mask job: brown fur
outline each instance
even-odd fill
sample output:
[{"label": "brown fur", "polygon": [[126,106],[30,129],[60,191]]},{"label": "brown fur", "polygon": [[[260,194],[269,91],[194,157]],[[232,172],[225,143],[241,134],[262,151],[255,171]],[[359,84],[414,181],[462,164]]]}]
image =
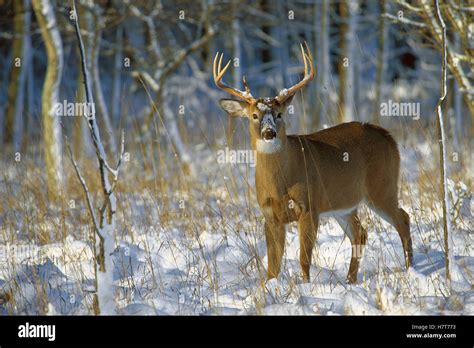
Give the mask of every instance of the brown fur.
[{"label": "brown fur", "polygon": [[398,207],[398,185],[400,158],[397,143],[387,130],[371,124],[355,122],[345,123],[312,134],[287,136],[282,115],[291,101],[291,96],[279,99],[252,99],[248,95],[225,86],[219,81],[229,64],[222,70],[216,69],[216,59],[214,65],[216,84],[228,92],[247,100],[220,99],[220,104],[229,115],[248,118],[252,150],[257,150],[257,143],[262,140],[262,120],[271,114],[276,139],[282,144],[278,152],[257,152],[256,181],[257,200],[265,218],[265,232],[268,254],[268,279],[277,277],[280,271],[285,242],[285,224],[297,220],[300,237],[300,261],[304,281],[309,281],[312,252],[316,240],[320,214],[333,211],[344,211],[344,216],[340,216],[338,220],[352,242],[352,255],[347,278],[350,283],[357,282],[357,274],[362,250],[367,241],[367,232],[360,224],[356,208],[361,202],[366,202],[393,225],[399,233],[404,248],[406,267],[410,266],[412,261],[412,244],[409,225],[409,216],[404,210]]},{"label": "brown fur", "polygon": [[[391,221],[399,233],[405,250],[407,267],[411,264],[412,252],[408,214],[398,207],[398,182],[400,158],[396,142],[386,129],[369,124],[353,122],[343,124],[304,136],[281,136],[283,147],[279,154],[257,154],[256,184],[258,202],[263,210],[266,221],[266,232],[269,251],[269,278],[277,276],[280,270],[281,259],[284,247],[284,224],[297,220],[300,234],[301,254],[300,258],[304,280],[309,281],[309,268],[318,225],[319,214],[329,211],[350,208],[365,200],[371,206],[384,213]],[[360,254],[368,238],[354,210],[350,217],[354,240],[351,241],[354,249],[348,276],[350,282],[356,282]],[[290,200],[294,202],[291,209],[289,204]],[[343,160],[348,155],[348,161]]]}]

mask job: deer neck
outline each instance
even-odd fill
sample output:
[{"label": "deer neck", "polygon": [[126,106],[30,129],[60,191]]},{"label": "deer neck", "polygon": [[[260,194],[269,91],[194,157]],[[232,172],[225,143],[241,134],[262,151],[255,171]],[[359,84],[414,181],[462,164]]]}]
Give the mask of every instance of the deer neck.
[{"label": "deer neck", "polygon": [[283,135],[276,138],[277,142],[275,143],[270,143],[264,142],[262,139],[252,138],[252,148],[256,153],[256,181],[261,183],[258,185],[270,196],[279,196],[285,194],[284,189],[287,185],[289,170],[288,171],[289,161],[288,148],[289,144],[286,135]]}]

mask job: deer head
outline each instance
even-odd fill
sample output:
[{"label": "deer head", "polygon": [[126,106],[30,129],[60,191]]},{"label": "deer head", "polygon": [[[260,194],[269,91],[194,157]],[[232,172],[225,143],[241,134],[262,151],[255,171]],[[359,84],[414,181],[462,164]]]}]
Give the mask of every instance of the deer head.
[{"label": "deer head", "polygon": [[220,99],[219,104],[231,117],[245,117],[249,119],[249,125],[252,147],[261,152],[271,153],[279,151],[281,147],[281,143],[286,137],[285,125],[283,117],[287,110],[295,93],[306,85],[314,78],[315,74],[313,63],[313,58],[307,44],[305,43],[306,53],[303,45],[300,45],[304,66],[304,76],[301,81],[289,88],[281,91],[278,96],[271,98],[254,98],[251,93],[245,77],[243,77],[244,91],[228,86],[221,81],[223,77],[230,65],[230,60],[222,69],[222,64],[223,54],[217,53],[214,60],[213,69],[214,79],[216,86],[239,99]]}]

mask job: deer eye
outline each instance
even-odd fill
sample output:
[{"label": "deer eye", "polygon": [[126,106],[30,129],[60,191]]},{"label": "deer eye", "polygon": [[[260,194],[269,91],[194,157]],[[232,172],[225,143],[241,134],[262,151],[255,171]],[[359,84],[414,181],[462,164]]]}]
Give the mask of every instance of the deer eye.
[{"label": "deer eye", "polygon": [[277,116],[278,119],[281,119],[282,115],[282,113],[278,113]]},{"label": "deer eye", "polygon": [[256,120],[258,119],[258,116],[255,112],[253,115],[253,119]]}]

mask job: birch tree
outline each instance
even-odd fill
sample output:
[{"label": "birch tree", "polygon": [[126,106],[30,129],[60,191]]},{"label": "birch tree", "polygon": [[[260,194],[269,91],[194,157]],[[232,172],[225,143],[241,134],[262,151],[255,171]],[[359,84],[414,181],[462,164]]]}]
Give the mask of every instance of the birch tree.
[{"label": "birch tree", "polygon": [[372,123],[379,124],[379,113],[381,100],[383,96],[383,91],[385,72],[385,64],[387,57],[386,50],[387,52],[387,40],[388,28],[385,22],[386,20],[384,15],[387,11],[387,5],[386,0],[381,0],[379,3],[380,10],[378,40],[377,64],[375,88],[375,94],[373,111],[372,118]]},{"label": "birch tree", "polygon": [[339,66],[339,103],[338,122],[340,123],[353,120],[355,115],[354,104],[354,69],[356,65],[356,36],[358,16],[359,6],[359,0],[341,0],[340,5],[341,18],[343,22],[341,26],[340,49],[341,56]]},{"label": "birch tree", "polygon": [[[97,215],[94,202],[90,193],[87,183],[81,173],[78,165],[73,156],[71,148],[68,143],[69,154],[77,176],[84,192],[88,209],[91,217],[95,232],[99,240],[99,250],[96,251],[98,267],[95,268],[96,272],[95,314],[115,314],[115,291],[113,281],[113,276],[114,266],[112,258],[112,254],[114,250],[114,235],[116,223],[117,203],[115,192],[116,187],[124,154],[124,135],[122,132],[121,145],[121,150],[115,167],[111,166],[108,161],[106,152],[102,143],[96,115],[87,115],[85,119],[87,123],[96,153],[99,165],[100,182],[102,186],[103,201]],[[90,105],[94,105],[94,100],[89,73],[88,65],[79,25],[78,15],[75,4],[75,0],[73,0],[73,9],[76,35],[80,50],[82,74],[84,79],[84,83],[86,102]],[[108,177],[112,175],[112,180]]]},{"label": "birch tree", "polygon": [[276,56],[280,57],[279,58],[279,65],[281,70],[282,82],[282,86],[286,87],[286,86],[290,85],[289,78],[288,69],[290,60],[289,53],[288,33],[288,22],[289,22],[287,10],[285,5],[283,1],[277,1],[275,5],[272,5],[272,8],[276,7],[277,12],[276,16],[281,23],[287,23],[286,25],[281,25],[276,27],[273,31],[276,31],[275,35],[278,40],[279,45],[277,48]]},{"label": "birch tree", "polygon": [[[232,6],[233,10],[232,29],[232,33],[233,55],[234,63],[232,71],[233,82],[234,86],[240,84],[242,80],[241,64],[242,58],[241,41],[241,37],[240,22],[238,17],[239,1],[234,1]],[[228,117],[227,120],[228,123],[227,134],[228,147],[234,147],[234,137],[236,132],[237,118],[232,117]],[[235,64],[236,61],[239,64]]]},{"label": "birch tree", "polygon": [[24,110],[25,88],[28,64],[28,56],[31,53],[28,51],[29,41],[29,29],[31,20],[30,1],[26,0],[13,1],[14,16],[13,21],[13,29],[14,35],[12,47],[12,67],[10,71],[10,82],[8,86],[7,97],[5,135],[5,142],[14,144],[15,151],[18,151],[21,145],[21,129],[23,125]]},{"label": "birch tree", "polygon": [[102,33],[105,23],[104,11],[99,4],[95,4],[92,0],[86,0],[87,7],[92,12],[93,16],[94,30],[89,34],[93,33],[93,42],[91,56],[92,61],[91,64],[92,69],[91,74],[94,96],[100,116],[100,120],[105,131],[108,147],[112,153],[117,153],[117,145],[110,113],[105,98],[101,82],[99,62],[102,37]]},{"label": "birch tree", "polygon": [[117,28],[115,38],[115,43],[116,47],[114,55],[114,64],[113,81],[111,97],[111,119],[112,123],[117,121],[120,117],[121,109],[121,101],[122,79],[123,59],[123,32],[124,30],[122,22]]},{"label": "birch tree", "polygon": [[[74,155],[77,159],[84,154],[88,157],[94,153],[87,123],[83,121],[82,117],[75,117],[73,121],[74,131],[72,137]],[[84,1],[79,1],[76,8],[78,19],[80,22],[80,26],[86,34],[83,41],[86,57],[86,61],[88,65],[88,70],[92,72],[92,67],[91,65],[92,59],[91,55],[93,46],[93,30],[94,26],[93,23],[92,12],[85,6]],[[84,85],[84,78],[82,74],[78,74],[77,79],[76,98],[76,102],[81,103],[86,102],[86,99]],[[80,56],[80,49],[78,46],[77,51]],[[85,114],[76,116],[86,116]]]},{"label": "birch tree", "polygon": [[47,55],[47,70],[43,86],[42,99],[42,128],[44,147],[44,154],[47,176],[48,195],[52,200],[57,194],[61,194],[63,182],[62,144],[61,135],[61,131],[58,117],[54,113],[55,104],[59,102],[59,91],[63,67],[63,46],[54,11],[50,0],[33,0],[32,4],[46,49]]},{"label": "birch tree", "polygon": [[330,27],[329,18],[330,20],[329,11],[329,0],[321,0],[320,29],[320,47],[317,47],[320,59],[317,63],[318,68],[317,71],[318,84],[317,97],[317,113],[318,113],[315,126],[317,128],[319,127],[318,120],[325,119],[327,122],[329,113],[329,107],[330,87],[329,78],[331,70],[331,66],[329,50],[329,31]]},{"label": "birch tree", "polygon": [[454,248],[451,224],[451,220],[449,204],[447,178],[446,145],[446,141],[442,109],[447,93],[447,83],[446,79],[447,71],[447,55],[446,26],[441,13],[438,0],[435,0],[436,12],[436,19],[439,25],[442,48],[442,59],[441,94],[436,108],[437,116],[438,139],[439,147],[441,172],[440,183],[442,190],[443,225],[445,254],[446,274],[447,280],[455,290],[470,290],[470,283],[464,277],[454,259]]},{"label": "birch tree", "polygon": [[[30,137],[28,133],[29,131],[30,119],[35,112],[36,112],[34,98],[35,100],[35,78],[33,62],[33,57],[34,51],[33,47],[31,43],[31,26],[29,26],[29,31],[25,38],[25,57],[24,55],[25,66],[27,70],[26,72],[26,95],[25,99],[26,107],[23,108],[22,126],[21,149],[21,153],[26,153]],[[31,11],[31,1],[30,3],[30,13]]]}]

